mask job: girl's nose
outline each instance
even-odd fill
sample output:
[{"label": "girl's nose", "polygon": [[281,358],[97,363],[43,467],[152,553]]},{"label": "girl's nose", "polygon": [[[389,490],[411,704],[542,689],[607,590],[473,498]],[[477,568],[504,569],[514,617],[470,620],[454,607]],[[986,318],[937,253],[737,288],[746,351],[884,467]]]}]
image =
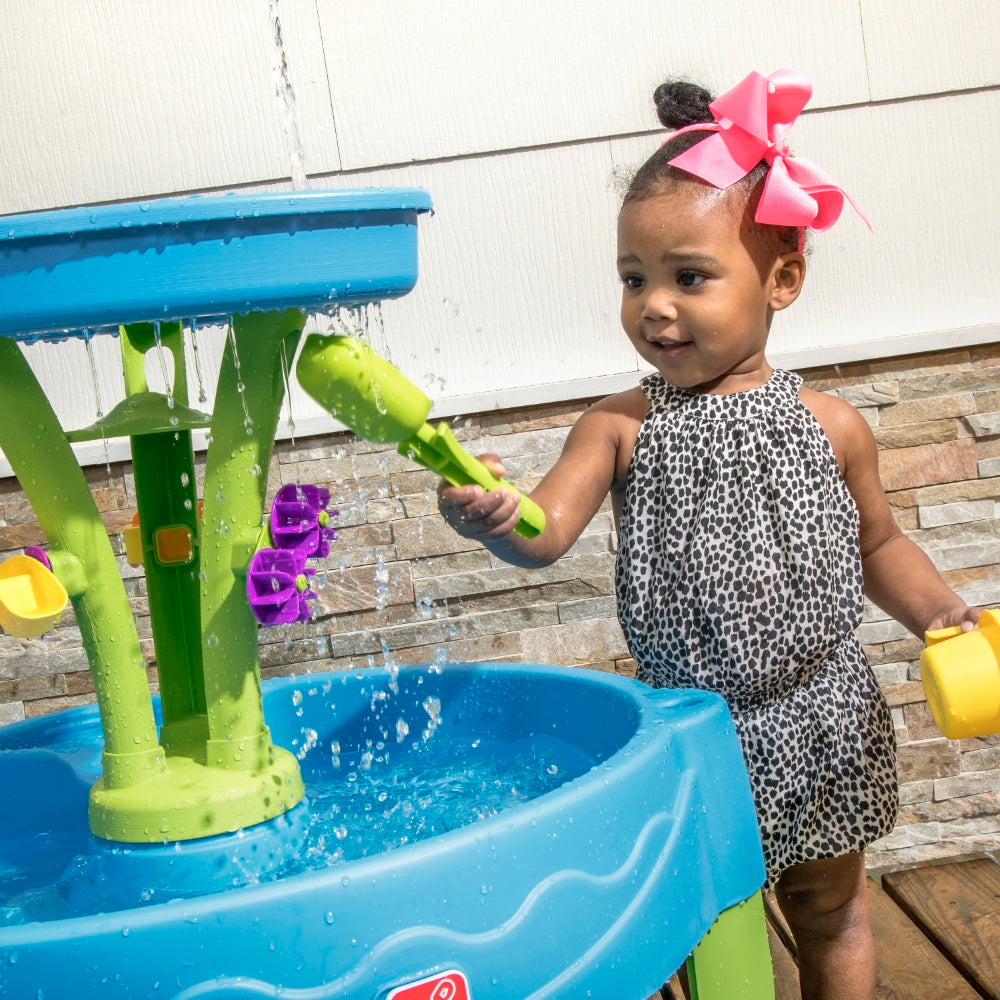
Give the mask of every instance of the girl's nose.
[{"label": "girl's nose", "polygon": [[642,318],[654,321],[671,320],[677,320],[677,310],[673,297],[667,289],[662,288],[648,287],[647,293],[643,300]]}]

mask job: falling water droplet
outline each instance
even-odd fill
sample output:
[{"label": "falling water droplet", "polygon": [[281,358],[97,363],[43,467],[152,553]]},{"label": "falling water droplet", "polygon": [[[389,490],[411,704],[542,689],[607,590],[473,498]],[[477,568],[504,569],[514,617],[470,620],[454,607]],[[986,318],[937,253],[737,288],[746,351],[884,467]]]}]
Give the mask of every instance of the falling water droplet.
[{"label": "falling water droplet", "polygon": [[104,417],[102,406],[96,365],[91,338],[90,331],[83,331],[83,338],[89,362],[92,386],[94,394],[96,411],[96,420],[99,421]]},{"label": "falling water droplet", "polygon": [[198,396],[199,403],[203,404],[207,402],[207,394],[205,389],[204,380],[201,368],[200,357],[197,335],[197,326],[195,318],[189,321],[189,338],[191,345],[194,364],[199,391]]},{"label": "falling water droplet", "polygon": [[232,361],[236,375],[236,386],[242,406],[244,415],[244,426],[247,436],[252,436],[254,428],[253,421],[249,411],[246,396],[246,388],[242,378],[240,361],[238,352],[234,321],[232,316],[227,318],[227,334],[232,356]]},{"label": "falling water droplet", "polygon": [[173,386],[168,372],[165,352],[163,346],[161,338],[161,327],[159,322],[154,322],[153,326],[154,334],[154,340],[157,354],[164,383],[166,399],[168,408],[172,409],[175,405],[173,395]]}]

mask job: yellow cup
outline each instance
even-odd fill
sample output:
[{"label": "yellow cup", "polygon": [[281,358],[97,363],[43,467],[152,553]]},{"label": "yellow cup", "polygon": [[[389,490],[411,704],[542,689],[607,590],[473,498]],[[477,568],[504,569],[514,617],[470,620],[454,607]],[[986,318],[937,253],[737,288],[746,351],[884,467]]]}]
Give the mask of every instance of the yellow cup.
[{"label": "yellow cup", "polygon": [[927,700],[935,723],[944,736],[952,740],[989,735],[1000,732],[1000,609],[982,611],[978,628],[964,633],[959,626],[925,633],[926,646],[920,658],[921,675]]},{"label": "yellow cup", "polygon": [[0,624],[7,633],[19,638],[33,638],[49,630],[58,622],[69,599],[66,590],[53,573],[37,560],[26,555],[17,554],[10,557],[0,565]]}]

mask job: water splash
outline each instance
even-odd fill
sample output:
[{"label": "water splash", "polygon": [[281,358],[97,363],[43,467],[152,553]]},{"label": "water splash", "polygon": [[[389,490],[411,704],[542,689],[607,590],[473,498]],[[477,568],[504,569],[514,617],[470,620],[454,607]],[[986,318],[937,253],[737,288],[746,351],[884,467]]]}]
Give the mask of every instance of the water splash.
[{"label": "water splash", "polygon": [[[435,656],[433,662],[428,665],[429,672],[433,674],[442,674],[449,659],[448,651],[443,647],[437,647],[435,650]],[[451,634],[455,633],[454,625],[450,629]]]},{"label": "water splash", "polygon": [[370,302],[365,304],[348,307],[335,303],[324,313],[330,321],[331,333],[353,337],[371,345],[376,352],[391,361],[384,333],[384,323],[380,302]]},{"label": "water splash", "polygon": [[425,729],[422,734],[422,740],[425,742],[432,738],[441,721],[441,702],[439,698],[435,696],[429,696],[423,701],[422,706],[429,716],[429,720]]},{"label": "water splash", "polygon": [[318,735],[316,731],[312,729],[307,728],[303,730],[304,738],[301,745],[296,751],[296,755],[299,760],[303,760],[312,749],[314,749],[318,742]]},{"label": "water splash", "polygon": [[[302,763],[312,818],[310,839],[299,863],[308,870],[389,850],[488,818],[552,790],[593,765],[594,761],[579,759],[579,750],[549,736],[538,736],[513,744],[488,738],[462,739],[447,737],[439,730],[433,739],[406,741],[410,730],[404,719],[397,719],[395,737],[350,750],[337,745],[338,768],[331,774],[318,752],[308,753]],[[333,839],[320,834],[333,832]]]},{"label": "water splash", "polygon": [[383,553],[378,554],[374,576],[375,588],[375,609],[377,613],[384,611],[390,600],[389,581],[389,570],[385,563]]}]

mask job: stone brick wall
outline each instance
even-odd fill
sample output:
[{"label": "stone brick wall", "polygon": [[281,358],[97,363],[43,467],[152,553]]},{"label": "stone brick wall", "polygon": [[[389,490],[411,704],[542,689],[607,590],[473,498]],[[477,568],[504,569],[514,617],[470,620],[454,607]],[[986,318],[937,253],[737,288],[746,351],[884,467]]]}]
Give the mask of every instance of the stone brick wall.
[{"label": "stone brick wall", "polygon": [[[609,507],[602,508],[572,551],[551,568],[529,571],[509,567],[448,531],[435,511],[435,477],[388,449],[369,445],[345,434],[278,444],[269,472],[269,494],[288,481],[328,484],[339,510],[338,537],[324,568],[313,622],[261,631],[261,664],[264,677],[373,665],[458,660],[495,660],[573,664],[629,674],[634,672],[614,616],[613,577],[615,538]],[[1000,606],[1000,345],[805,371],[806,384],[850,399],[870,421],[880,446],[882,476],[900,524],[926,549],[951,584],[972,603]],[[896,830],[870,851],[874,867],[1000,848],[1000,736],[951,742],[936,731],[924,700],[917,665],[921,643],[875,609],[868,608],[860,634],[892,707],[899,743],[901,814]],[[28,642],[0,635],[0,724],[91,701],[94,692],[70,609],[53,633]],[[472,452],[495,451],[505,459],[510,479],[524,488],[535,484],[558,454],[566,432],[588,401],[453,420],[452,427]],[[134,514],[134,486],[129,465],[87,469],[87,475],[114,543]],[[16,481],[0,481],[0,557],[44,540]],[[147,659],[154,660],[142,574],[121,560]]]}]

